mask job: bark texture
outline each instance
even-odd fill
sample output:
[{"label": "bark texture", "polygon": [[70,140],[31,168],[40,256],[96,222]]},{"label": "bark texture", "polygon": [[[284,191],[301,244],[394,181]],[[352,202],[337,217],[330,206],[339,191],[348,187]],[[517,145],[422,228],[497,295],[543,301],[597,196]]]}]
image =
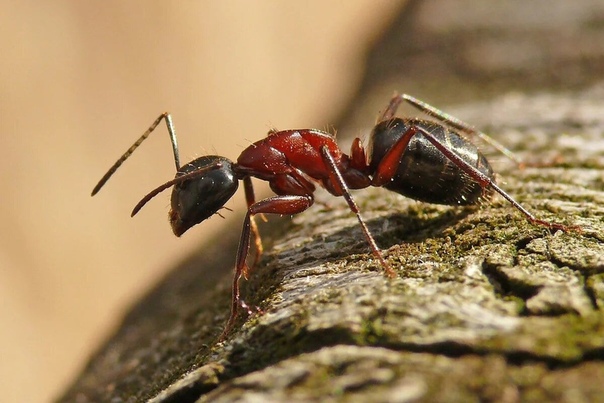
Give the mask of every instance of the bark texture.
[{"label": "bark texture", "polygon": [[[228,313],[229,280],[214,273],[231,271],[237,230],[184,263],[126,317],[122,328],[99,352],[62,400],[69,401],[151,401],[156,402],[256,400],[261,401],[518,401],[596,401],[604,395],[604,111],[604,87],[581,74],[582,89],[546,91],[539,80],[531,80],[522,91],[446,109],[450,113],[484,129],[528,161],[548,161],[562,156],[559,163],[546,167],[521,169],[484,147],[499,174],[499,184],[537,217],[583,228],[582,233],[552,232],[530,224],[500,196],[477,208],[458,208],[418,203],[383,189],[369,189],[353,193],[367,222],[398,277],[389,281],[370,253],[355,218],[342,201],[319,192],[318,199],[325,202],[293,218],[264,228],[266,252],[248,282],[242,282],[246,302],[262,311],[242,318],[226,342],[215,343]],[[415,52],[407,53],[407,60],[421,60],[422,49],[438,40],[439,31],[415,25],[425,17],[425,6],[414,5],[376,48],[368,75],[391,71],[386,60],[379,70],[376,56],[398,38],[397,29],[414,39]],[[374,115],[388,103],[379,89],[412,91],[393,83],[409,70],[365,82],[365,106],[351,111],[372,110]],[[488,71],[477,75],[475,92],[486,81],[495,89],[507,81],[511,89],[518,85],[518,75],[500,77],[500,70],[490,78]],[[457,53],[467,51],[477,43],[467,40],[467,33],[449,28],[450,41],[457,39]],[[512,22],[499,28],[488,44],[507,43],[516,31]],[[344,126],[354,135],[369,132],[372,121]],[[586,58],[583,74],[588,75],[601,58]],[[539,26],[532,38],[538,43],[549,27]],[[456,92],[450,87],[444,99],[453,100]],[[478,16],[472,32],[482,32]],[[567,60],[553,55],[563,70]],[[433,77],[451,77],[441,69]]]}]

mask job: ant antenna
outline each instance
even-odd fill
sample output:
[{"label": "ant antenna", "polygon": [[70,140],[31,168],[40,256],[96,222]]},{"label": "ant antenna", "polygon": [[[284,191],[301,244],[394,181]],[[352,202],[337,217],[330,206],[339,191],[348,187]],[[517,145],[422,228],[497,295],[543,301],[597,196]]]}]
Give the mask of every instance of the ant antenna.
[{"label": "ant antenna", "polygon": [[161,185],[150,192],[139,201],[132,211],[131,216],[132,217],[138,213],[142,208],[146,204],[153,198],[162,192],[170,187],[201,176],[205,175],[209,171],[221,168],[224,165],[221,163],[216,163],[216,164],[204,167],[199,168],[194,171],[184,174],[177,174],[177,177]]},{"label": "ant antenna", "polygon": [[91,194],[92,197],[99,191],[123,163],[155,129],[163,119],[165,120],[170,137],[174,155],[174,159],[177,172],[180,168],[180,161],[177,140],[171,116],[169,113],[165,112],[159,116],[143,134],[115,163],[105,174],[94,188]]}]

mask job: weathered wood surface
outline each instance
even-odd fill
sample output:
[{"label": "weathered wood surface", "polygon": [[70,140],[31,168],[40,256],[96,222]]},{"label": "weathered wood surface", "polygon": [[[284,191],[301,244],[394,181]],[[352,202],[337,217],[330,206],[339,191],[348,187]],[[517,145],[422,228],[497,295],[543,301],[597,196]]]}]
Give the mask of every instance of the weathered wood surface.
[{"label": "weathered wood surface", "polygon": [[[499,173],[499,184],[539,217],[583,227],[583,233],[554,233],[531,225],[500,196],[478,208],[456,208],[418,203],[380,188],[353,193],[379,244],[399,276],[389,281],[369,252],[357,222],[343,201],[320,193],[318,198],[329,205],[317,204],[307,212],[265,229],[267,252],[243,288],[247,301],[263,311],[241,320],[225,343],[215,342],[228,313],[229,279],[216,273],[231,273],[237,231],[230,231],[225,240],[204,247],[167,278],[129,314],[119,332],[104,346],[63,399],[67,401],[230,401],[238,399],[265,401],[349,400],[354,401],[509,401],[524,400],[595,401],[604,395],[604,106],[604,87],[594,82],[586,90],[516,93],[446,109],[490,133],[529,161],[546,160],[561,155],[564,161],[551,167],[521,169],[485,148]],[[378,98],[365,108],[382,110],[387,100]],[[372,122],[365,122],[351,134],[367,133]],[[389,83],[390,90],[407,90]]]},{"label": "weathered wood surface", "polygon": [[[400,276],[388,281],[370,254],[358,225],[342,200],[322,197],[329,207],[319,205],[295,218],[274,241],[244,289],[249,303],[258,305],[264,312],[245,319],[223,344],[213,344],[228,311],[228,288],[214,289],[203,278],[178,276],[130,318],[120,333],[94,362],[80,385],[113,387],[122,396],[130,390],[137,399],[161,393],[155,401],[169,401],[172,392],[159,392],[189,371],[194,397],[208,391],[207,401],[228,400],[250,393],[268,399],[371,396],[377,400],[405,399],[518,397],[561,398],[575,394],[591,399],[604,394],[604,386],[593,377],[603,379],[604,323],[604,154],[604,117],[598,107],[602,92],[574,94],[506,97],[489,103],[466,106],[457,112],[481,124],[490,121],[493,132],[529,159],[561,153],[565,163],[553,167],[518,170],[510,162],[500,161],[502,186],[540,217],[583,227],[583,234],[554,232],[530,225],[501,197],[477,209],[437,206],[418,203],[379,188],[354,194],[388,260]],[[148,390],[141,390],[140,378],[146,379]],[[233,255],[227,253],[227,271]]]}]

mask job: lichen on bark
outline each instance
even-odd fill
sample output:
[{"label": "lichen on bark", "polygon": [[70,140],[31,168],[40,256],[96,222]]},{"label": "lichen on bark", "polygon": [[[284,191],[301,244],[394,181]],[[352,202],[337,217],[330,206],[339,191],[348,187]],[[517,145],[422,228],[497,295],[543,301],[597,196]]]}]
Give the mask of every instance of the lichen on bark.
[{"label": "lichen on bark", "polygon": [[[218,290],[201,290],[192,283],[192,272],[175,276],[148,298],[153,302],[153,322],[146,311],[133,312],[118,335],[97,356],[73,393],[77,396],[109,396],[90,392],[85,385],[98,383],[100,372],[115,393],[137,400],[152,398],[154,402],[181,401],[226,401],[252,395],[272,400],[330,398],[390,400],[393,395],[428,400],[449,396],[451,400],[490,399],[494,396],[561,399],[570,392],[560,386],[568,376],[577,380],[579,395],[589,400],[603,391],[587,381],[604,371],[601,360],[604,349],[603,280],[604,269],[603,162],[601,137],[604,121],[598,114],[573,119],[576,104],[588,105],[600,98],[594,92],[563,95],[513,96],[457,108],[454,114],[470,116],[476,123],[491,122],[490,131],[507,140],[524,157],[540,157],[533,149],[562,154],[563,164],[522,170],[504,160],[496,161],[501,185],[538,217],[582,227],[582,232],[554,232],[530,224],[500,196],[479,207],[463,208],[418,203],[383,189],[367,189],[353,194],[397,278],[389,280],[370,252],[355,217],[342,200],[319,194],[322,201],[267,237],[267,251],[247,282],[242,283],[245,300],[260,311],[241,318],[225,342],[215,343],[226,314],[229,299],[227,282]],[[146,390],[141,390],[141,379],[145,379]]]},{"label": "lichen on bark", "polygon": [[[364,108],[375,115],[387,105],[378,87],[408,92],[423,99],[424,91],[457,106],[445,110],[484,130],[529,161],[563,159],[552,166],[520,169],[486,147],[482,148],[495,167],[499,184],[537,217],[581,227],[583,232],[554,232],[530,224],[500,196],[474,209],[421,204],[383,189],[367,189],[353,193],[370,228],[398,277],[390,281],[370,252],[356,220],[343,200],[318,193],[320,204],[284,223],[273,219],[264,230],[266,252],[247,282],[242,283],[245,300],[260,310],[250,316],[243,315],[225,342],[216,342],[228,314],[230,298],[228,274],[232,269],[238,233],[232,230],[178,267],[128,314],[119,330],[99,351],[64,397],[64,401],[229,401],[241,398],[275,401],[341,400],[376,401],[542,401],[546,400],[595,401],[604,394],[604,311],[604,116],[602,112],[603,86],[592,81],[601,69],[600,31],[595,25],[583,26],[577,16],[562,24],[546,21],[519,34],[512,14],[537,15],[516,4],[511,8],[500,2],[490,2],[486,14],[471,14],[449,1],[439,3],[451,12],[421,17],[422,7],[433,8],[437,2],[414,2],[413,13],[404,16],[371,57],[363,97],[367,102],[363,108],[349,108],[348,123],[338,129],[339,142],[345,133],[369,133],[371,121],[354,121]],[[501,57],[520,64],[514,66],[483,63],[489,50],[514,50],[521,39],[533,49],[550,49],[552,62],[537,64],[529,57],[516,59],[501,51]],[[572,80],[589,88],[581,91],[559,91]],[[509,19],[492,13],[490,7],[502,7]],[[554,39],[567,46],[546,47]],[[484,102],[492,93],[507,93]],[[584,70],[576,70],[578,54]],[[485,20],[494,25],[486,33]],[[460,106],[459,99],[475,99]],[[464,21],[462,29],[454,21]]]}]

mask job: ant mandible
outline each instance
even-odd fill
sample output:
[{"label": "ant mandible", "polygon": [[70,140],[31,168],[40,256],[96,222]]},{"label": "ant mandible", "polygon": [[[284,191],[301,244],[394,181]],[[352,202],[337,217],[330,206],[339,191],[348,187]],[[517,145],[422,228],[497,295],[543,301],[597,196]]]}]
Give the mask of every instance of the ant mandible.
[{"label": "ant mandible", "polygon": [[[367,152],[358,137],[353,140],[350,155],[343,154],[332,135],[313,129],[270,131],[267,137],[252,144],[242,152],[235,163],[224,157],[214,155],[202,156],[181,167],[175,131],[170,114],[166,113],[159,116],[145,132],[106,173],[92,191],[92,195],[96,194],[121,165],[164,119],[171,139],[177,172],[175,178],[159,186],[144,197],[132,210],[132,217],[150,200],[164,190],[173,186],[169,219],[174,234],[179,237],[190,228],[217,213],[234,194],[238,188],[239,180],[243,181],[248,209],[244,221],[237,253],[232,289],[231,312],[220,339],[226,336],[235,323],[240,305],[245,305],[240,299],[239,282],[242,276],[247,279],[250,271],[246,262],[252,233],[255,239],[256,261],[262,252],[260,236],[254,220],[256,214],[272,214],[291,215],[303,212],[313,204],[316,183],[335,196],[343,196],[351,209],[356,215],[369,246],[388,277],[395,277],[396,273],[383,256],[363,219],[350,191],[371,186],[382,187],[419,201],[449,205],[473,205],[490,197],[494,191],[498,193],[522,213],[532,224],[544,226],[550,229],[566,231],[577,228],[538,219],[516,201],[495,183],[494,173],[489,163],[475,145],[459,133],[479,137],[522,166],[512,153],[493,139],[464,122],[413,97],[404,94],[394,96],[371,133]],[[443,124],[423,119],[394,117],[401,102],[407,102]],[[267,181],[276,195],[256,202],[251,177]]]}]

